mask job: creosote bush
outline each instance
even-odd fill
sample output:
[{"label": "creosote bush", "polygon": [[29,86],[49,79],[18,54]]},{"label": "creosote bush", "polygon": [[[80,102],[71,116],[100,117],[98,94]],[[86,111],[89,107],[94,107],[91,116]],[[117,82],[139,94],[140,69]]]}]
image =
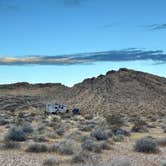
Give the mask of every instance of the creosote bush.
[{"label": "creosote bush", "polygon": [[158,145],[156,140],[150,137],[144,137],[146,138],[142,138],[138,140],[137,140],[134,147],[135,151],[139,152],[150,153],[154,153],[158,152]]}]

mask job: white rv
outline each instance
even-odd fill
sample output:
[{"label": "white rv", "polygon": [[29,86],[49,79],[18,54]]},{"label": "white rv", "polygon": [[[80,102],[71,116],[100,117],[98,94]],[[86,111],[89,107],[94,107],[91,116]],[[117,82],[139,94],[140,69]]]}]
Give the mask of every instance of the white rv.
[{"label": "white rv", "polygon": [[48,113],[53,114],[64,113],[68,112],[67,106],[62,104],[52,103],[46,103],[45,108],[45,112]]}]

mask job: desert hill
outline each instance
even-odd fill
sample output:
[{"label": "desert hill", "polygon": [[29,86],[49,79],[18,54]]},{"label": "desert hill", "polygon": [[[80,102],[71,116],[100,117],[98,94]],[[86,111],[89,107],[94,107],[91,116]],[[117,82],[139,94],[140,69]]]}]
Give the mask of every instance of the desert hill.
[{"label": "desert hill", "polygon": [[110,71],[105,74],[107,75],[101,75],[97,77],[84,80],[83,82],[77,84],[70,88],[65,86],[61,84],[54,84],[50,83],[44,84],[39,84],[19,83],[4,85],[0,85],[0,109],[3,110],[13,110],[11,111],[19,110],[30,107],[38,108],[39,107],[41,108],[45,102],[50,101],[67,104],[69,108],[78,107],[84,112],[101,113],[106,112],[119,111],[117,112],[132,113],[155,112],[166,113],[166,78],[161,77],[146,73],[123,68],[117,71]]}]

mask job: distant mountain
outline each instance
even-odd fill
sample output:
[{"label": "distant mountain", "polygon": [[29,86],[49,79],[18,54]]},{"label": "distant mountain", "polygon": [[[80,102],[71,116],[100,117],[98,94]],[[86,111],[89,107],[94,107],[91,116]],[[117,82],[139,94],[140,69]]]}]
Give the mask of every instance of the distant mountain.
[{"label": "distant mountain", "polygon": [[[112,112],[135,113],[145,113],[149,112],[162,113],[166,113],[166,78],[161,77],[146,73],[123,68],[118,71],[110,71],[105,74],[107,75],[101,75],[95,78],[86,79],[82,82],[73,86],[72,88],[67,87],[61,84],[36,84],[20,83],[5,85],[0,85],[0,95],[1,93],[0,101],[1,109],[3,108],[1,102],[4,102],[8,96],[15,96],[15,98],[22,96],[22,100],[24,100],[24,106],[28,97],[30,107],[31,103],[30,98],[33,97],[32,105],[37,107],[39,103],[40,106],[46,102],[51,101],[67,104],[71,108],[78,107],[84,112],[100,113],[107,112]],[[17,110],[17,107],[14,108]]]}]

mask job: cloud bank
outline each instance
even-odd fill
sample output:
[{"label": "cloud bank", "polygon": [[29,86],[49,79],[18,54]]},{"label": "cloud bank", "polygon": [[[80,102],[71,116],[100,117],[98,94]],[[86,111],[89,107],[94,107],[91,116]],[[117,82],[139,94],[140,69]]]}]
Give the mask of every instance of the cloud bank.
[{"label": "cloud bank", "polygon": [[147,30],[161,30],[166,29],[166,24],[151,24],[153,25],[149,25],[145,26],[149,29]]},{"label": "cloud bank", "polygon": [[14,57],[1,57],[0,60],[0,65],[31,65],[29,64],[38,65],[68,65],[85,64],[97,62],[105,62],[112,61],[116,62],[121,61],[125,61],[144,60],[153,60],[156,64],[165,63],[166,63],[166,53],[160,50],[149,50],[149,51],[132,48],[129,49],[119,50],[105,51],[101,52],[83,53],[70,55],[52,56],[34,56]]}]

